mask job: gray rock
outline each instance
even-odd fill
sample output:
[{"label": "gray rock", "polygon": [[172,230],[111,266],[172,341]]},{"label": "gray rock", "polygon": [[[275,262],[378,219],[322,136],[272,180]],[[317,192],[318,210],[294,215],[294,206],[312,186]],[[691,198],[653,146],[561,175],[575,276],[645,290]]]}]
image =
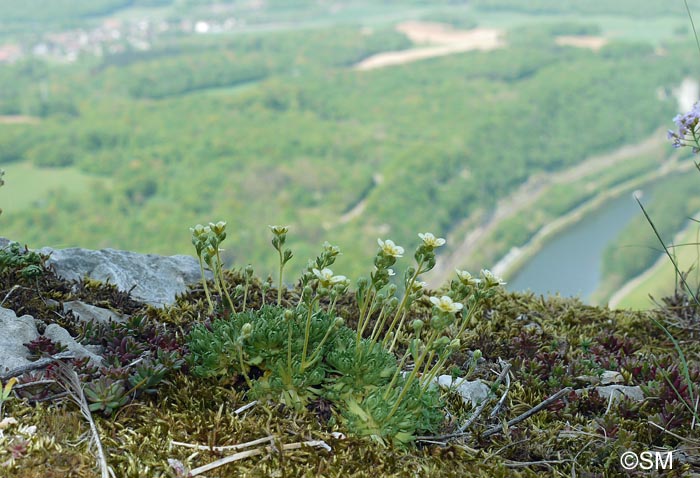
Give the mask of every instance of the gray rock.
[{"label": "gray rock", "polygon": [[597,385],[606,385],[619,384],[624,382],[624,378],[620,372],[614,371],[604,371],[600,376],[596,375],[584,375],[576,377],[576,380],[582,383]]},{"label": "gray rock", "polygon": [[34,319],[28,315],[17,317],[14,311],[0,307],[0,373],[22,366],[29,364],[29,351],[23,344],[36,339],[39,335],[35,325]]},{"label": "gray rock", "polygon": [[441,387],[454,389],[458,393],[460,394],[465,404],[470,402],[472,407],[476,406],[488,397],[490,391],[490,387],[479,380],[472,381],[468,381],[462,378],[458,378],[454,381],[451,375],[442,375],[437,378],[438,383]]},{"label": "gray rock", "polygon": [[101,323],[107,323],[111,321],[118,322],[125,322],[125,316],[116,313],[108,309],[95,306],[78,301],[63,302],[63,309],[64,313],[71,311],[79,319],[85,322],[94,321]]},{"label": "gray rock", "polygon": [[614,402],[624,397],[626,397],[634,401],[640,402],[644,400],[644,394],[639,386],[607,385],[609,386],[600,386],[595,388],[595,389],[601,397],[608,399],[612,398],[611,400]]},{"label": "gray rock", "polygon": [[44,336],[50,339],[54,342],[60,343],[63,345],[78,358],[88,357],[92,365],[99,366],[102,364],[102,358],[89,350],[75,340],[66,329],[56,324],[51,324],[46,327]]},{"label": "gray rock", "polygon": [[198,260],[193,257],[184,255],[163,256],[107,249],[97,251],[79,248],[53,249],[46,247],[38,251],[43,254],[51,254],[48,265],[53,267],[58,275],[67,280],[78,280],[86,277],[113,284],[123,291],[132,290],[132,298],[157,307],[173,304],[177,294],[185,292],[187,285],[197,283],[201,278]]},{"label": "gray rock", "polygon": [[614,371],[604,371],[601,377],[601,385],[619,384],[624,382],[624,378],[620,372]]}]

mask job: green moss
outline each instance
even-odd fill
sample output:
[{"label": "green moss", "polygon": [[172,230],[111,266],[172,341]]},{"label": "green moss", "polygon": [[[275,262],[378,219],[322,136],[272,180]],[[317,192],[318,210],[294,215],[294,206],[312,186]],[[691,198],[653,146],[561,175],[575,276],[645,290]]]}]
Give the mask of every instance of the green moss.
[{"label": "green moss", "polygon": [[[688,398],[676,366],[678,361],[672,346],[650,321],[650,314],[676,325],[670,329],[680,338],[688,327],[698,326],[696,316],[686,303],[669,303],[669,309],[655,312],[616,311],[586,306],[573,299],[554,298],[544,299],[529,295],[500,293],[490,298],[463,342],[460,351],[451,357],[446,369],[466,370],[470,350],[481,349],[485,361],[477,365],[474,376],[493,384],[498,358],[512,363],[510,388],[499,415],[489,418],[495,399],[473,425],[473,434],[458,439],[420,441],[408,447],[379,447],[368,438],[334,438],[332,432],[346,432],[341,417],[321,399],[300,410],[263,400],[239,415],[234,411],[250,402],[244,382],[198,378],[185,369],[173,373],[158,389],[157,395],[143,394],[108,416],[94,414],[108,461],[118,477],[176,477],[167,459],[177,459],[192,469],[221,458],[222,453],[173,445],[173,441],[208,446],[227,446],[273,435],[276,446],[260,454],[217,468],[206,476],[287,476],[385,476],[389,477],[424,476],[528,477],[588,473],[601,476],[622,476],[618,457],[626,450],[640,451],[656,447],[671,450],[700,437],[697,428],[691,429],[692,416],[667,382],[675,383],[684,399]],[[32,398],[10,399],[3,409],[19,423],[6,429],[0,443],[0,474],[9,478],[98,477],[95,458],[85,438],[89,430],[76,405],[50,393],[47,401],[32,404]],[[206,315],[207,304],[199,287],[180,297],[175,305],[162,310],[143,307],[119,297],[111,286],[88,282],[75,289],[46,272],[25,292],[17,292],[23,303],[13,302],[48,322],[62,320],[41,303],[37,296],[71,300],[79,296],[86,300],[98,300],[115,309],[121,305],[182,336]],[[581,390],[589,385],[581,377],[594,376],[603,370],[619,370],[627,385],[640,385],[648,395],[643,403],[622,400],[611,405],[591,389],[576,396],[575,392],[503,433],[486,436],[485,431],[526,411],[567,385]],[[451,416],[436,433],[451,433],[471,415],[456,395],[446,395],[445,408]],[[281,445],[313,439],[324,440],[332,449],[306,448],[281,452]],[[27,448],[10,459],[21,426],[37,426],[34,437],[26,436]],[[351,294],[338,301],[337,309],[352,324],[358,313]],[[255,279],[250,290],[249,305],[260,307],[261,282]],[[13,283],[8,274],[0,274],[0,297],[5,295]],[[684,476],[693,466],[674,461],[673,476]],[[429,305],[417,300],[411,315],[426,317]],[[686,356],[693,357],[700,351],[698,343],[684,342]],[[232,272],[225,277],[232,290],[243,278]],[[298,291],[289,291],[282,301],[296,302]],[[698,382],[697,362],[691,364],[691,376]],[[495,397],[500,397],[506,388],[495,387]],[[673,433],[666,433],[648,423],[655,423]],[[274,289],[267,300],[277,299]]]}]

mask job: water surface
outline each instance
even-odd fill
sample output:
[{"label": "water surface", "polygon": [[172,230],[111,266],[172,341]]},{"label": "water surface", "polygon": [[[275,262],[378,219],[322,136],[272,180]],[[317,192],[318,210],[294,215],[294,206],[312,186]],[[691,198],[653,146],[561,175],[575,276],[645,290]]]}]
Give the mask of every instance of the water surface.
[{"label": "water surface", "polygon": [[[602,281],[602,261],[603,253],[607,245],[616,238],[623,228],[635,217],[643,215],[641,209],[630,192],[611,199],[576,223],[561,232],[543,246],[508,282],[507,289],[514,291],[524,291],[529,290],[538,294],[559,294],[563,296],[577,296],[586,302]],[[644,201],[649,201],[652,191],[652,186],[642,188]]]}]

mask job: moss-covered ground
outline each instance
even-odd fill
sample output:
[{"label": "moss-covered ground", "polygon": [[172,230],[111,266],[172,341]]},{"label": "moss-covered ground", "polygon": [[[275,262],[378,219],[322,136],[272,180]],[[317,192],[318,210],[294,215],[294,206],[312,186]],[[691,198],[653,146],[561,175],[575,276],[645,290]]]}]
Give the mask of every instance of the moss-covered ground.
[{"label": "moss-covered ground", "polygon": [[[636,312],[590,307],[572,299],[501,293],[491,298],[448,366],[457,376],[465,372],[471,351],[481,349],[484,359],[468,378],[496,383],[500,359],[511,365],[509,380],[493,386],[494,397],[464,436],[423,438],[405,447],[380,446],[370,440],[350,436],[333,419],[334,410],[319,401],[301,412],[272,403],[258,403],[239,413],[235,411],[249,403],[244,382],[195,378],[185,366],[169,375],[154,394],[141,394],[109,415],[93,412],[107,461],[117,477],[178,477],[178,463],[191,470],[233,454],[257,448],[255,453],[197,475],[211,477],[371,477],[449,476],[518,477],[690,476],[700,472],[700,432],[693,418],[698,396],[699,309],[681,295],[668,300],[663,310]],[[10,478],[99,477],[94,447],[90,446],[90,428],[77,406],[50,383],[20,389],[3,405],[2,414],[18,421],[4,425],[0,442],[0,476]],[[207,309],[202,289],[197,287],[179,297],[175,305],[162,310],[143,306],[111,286],[89,281],[69,285],[47,271],[39,277],[23,277],[10,267],[0,272],[0,300],[19,315],[28,314],[47,324],[56,322],[75,333],[86,333],[52,301],[81,300],[145,318],[180,344],[191,325],[206,319]],[[618,460],[625,451],[673,451],[673,471],[625,471]],[[612,402],[599,396],[594,387],[604,371],[619,371],[623,385],[640,386],[645,398],[640,402],[624,399]],[[448,396],[443,435],[453,434],[471,415],[454,396]],[[568,386],[573,390],[525,420],[509,425],[505,424]],[[663,322],[678,341],[689,364],[690,385],[686,380],[678,353],[671,340],[651,319]],[[339,301],[339,311],[351,327],[358,312],[352,294]],[[218,451],[212,448],[240,444],[271,436],[271,441],[244,450]],[[287,450],[283,445],[313,440],[323,440],[330,448],[308,446]],[[261,304],[261,284],[256,280],[247,304],[254,308]],[[47,377],[48,371],[35,371],[20,378],[20,384]],[[412,313],[426,316],[429,305],[418,300]],[[227,273],[232,288],[242,280],[239,273]],[[274,289],[268,291],[270,302],[277,297]],[[197,450],[174,442],[203,446]],[[504,396],[497,414],[490,414]]]}]

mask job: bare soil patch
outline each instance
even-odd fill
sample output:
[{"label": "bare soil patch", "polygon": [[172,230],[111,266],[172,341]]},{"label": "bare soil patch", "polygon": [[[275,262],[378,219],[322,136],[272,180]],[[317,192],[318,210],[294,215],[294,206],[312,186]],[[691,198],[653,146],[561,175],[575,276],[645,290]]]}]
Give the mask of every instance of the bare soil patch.
[{"label": "bare soil patch", "polygon": [[608,44],[608,39],[598,36],[559,36],[555,38],[556,45],[567,46],[571,46],[579,48],[587,48],[596,51],[600,50],[604,46]]},{"label": "bare soil patch", "polygon": [[0,115],[0,124],[38,124],[40,121],[40,119],[36,117],[21,115]]},{"label": "bare soil patch", "polygon": [[499,29],[479,28],[468,30],[460,30],[441,23],[411,21],[397,25],[396,30],[404,34],[416,44],[431,45],[405,50],[380,53],[367,58],[354,66],[359,70],[368,70],[413,62],[419,60],[475,50],[486,51],[504,47],[503,31]]}]

